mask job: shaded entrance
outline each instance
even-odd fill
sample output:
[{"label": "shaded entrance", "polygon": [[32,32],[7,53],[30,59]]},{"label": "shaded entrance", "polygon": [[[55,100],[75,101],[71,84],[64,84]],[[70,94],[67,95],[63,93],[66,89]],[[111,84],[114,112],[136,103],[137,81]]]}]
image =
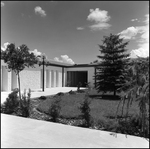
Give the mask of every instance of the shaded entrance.
[{"label": "shaded entrance", "polygon": [[87,77],[88,79],[88,72],[86,71],[68,71],[67,74],[67,82],[68,86],[73,87],[77,87],[78,83],[81,82],[82,84],[81,88],[82,87],[86,87],[86,84],[88,80]]}]

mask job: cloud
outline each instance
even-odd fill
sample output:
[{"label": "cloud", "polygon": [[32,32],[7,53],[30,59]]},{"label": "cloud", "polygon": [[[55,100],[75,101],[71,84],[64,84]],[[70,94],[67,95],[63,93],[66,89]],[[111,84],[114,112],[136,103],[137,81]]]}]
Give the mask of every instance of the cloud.
[{"label": "cloud", "polygon": [[87,18],[88,21],[94,22],[94,24],[90,26],[89,27],[93,30],[97,30],[108,29],[111,25],[107,23],[110,19],[112,17],[108,16],[108,11],[102,10],[101,10],[98,8],[97,7],[94,11],[94,9],[90,9],[90,13]]},{"label": "cloud", "polygon": [[35,12],[35,14],[42,16],[40,17],[45,17],[46,15],[45,11],[39,6],[36,6],[34,10]]},{"label": "cloud", "polygon": [[1,50],[4,51],[5,51],[7,47],[7,46],[11,43],[7,42],[3,44],[5,45],[3,46],[5,47],[1,46]]},{"label": "cloud", "polygon": [[137,17],[136,19],[131,19],[132,23],[134,21],[138,21]]},{"label": "cloud", "polygon": [[117,33],[120,34],[120,37],[126,39],[135,39],[133,38],[137,35],[138,31],[137,27],[132,27],[134,26],[130,27],[126,28],[128,29],[121,31],[123,32]]},{"label": "cloud", "polygon": [[54,58],[55,61],[65,63],[71,64],[75,64],[73,60],[66,55],[61,55],[61,59],[60,59],[57,57]]},{"label": "cloud", "polygon": [[32,51],[29,52],[32,53],[36,56],[41,56],[39,55],[43,54],[36,49],[35,49]]},{"label": "cloud", "polygon": [[5,3],[1,1],[1,6],[2,8],[5,4]]},{"label": "cloud", "polygon": [[134,58],[138,56],[143,57],[149,57],[149,14],[145,15],[146,19],[142,22],[145,23],[145,26],[138,26],[136,27],[138,31],[138,32],[140,35],[140,39],[136,41],[138,44],[138,48],[136,49],[131,50],[130,55],[131,53],[130,57]]},{"label": "cloud", "polygon": [[77,30],[84,30],[84,28],[82,27],[77,27]]},{"label": "cloud", "polygon": [[97,30],[108,29],[111,25],[107,23],[99,23],[89,26],[91,29],[92,30]]}]

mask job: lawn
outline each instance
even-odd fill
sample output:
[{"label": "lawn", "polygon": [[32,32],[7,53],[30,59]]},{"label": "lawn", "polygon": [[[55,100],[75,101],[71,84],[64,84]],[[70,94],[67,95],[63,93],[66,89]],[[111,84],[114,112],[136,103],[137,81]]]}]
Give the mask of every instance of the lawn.
[{"label": "lawn", "polygon": [[[89,100],[91,101],[90,106],[90,114],[94,122],[105,121],[114,121],[115,119],[114,120],[116,113],[117,107],[120,100],[116,99],[113,99],[111,95],[109,94],[106,96],[102,96],[103,98],[100,97],[101,93],[98,94],[95,90],[93,90],[89,92]],[[70,119],[76,119],[80,118],[81,113],[79,108],[81,104],[84,100],[85,93],[79,93],[75,92],[75,94],[73,94],[65,93],[65,94],[60,96],[61,99],[59,103],[61,108],[60,115],[61,118]],[[46,100],[45,100],[38,105],[37,110],[41,111],[40,112],[48,114],[48,111],[51,106],[52,102],[58,98],[58,96],[49,96],[51,97],[47,97]],[[129,112],[129,116],[134,115],[136,115],[139,111],[138,104],[137,102],[133,102],[130,108]],[[118,115],[121,115],[122,107],[121,105],[119,109]],[[123,116],[125,116],[126,110],[127,102],[125,102],[125,108]],[[104,99],[103,99],[104,97],[108,97]],[[121,104],[122,106],[122,103]]]}]

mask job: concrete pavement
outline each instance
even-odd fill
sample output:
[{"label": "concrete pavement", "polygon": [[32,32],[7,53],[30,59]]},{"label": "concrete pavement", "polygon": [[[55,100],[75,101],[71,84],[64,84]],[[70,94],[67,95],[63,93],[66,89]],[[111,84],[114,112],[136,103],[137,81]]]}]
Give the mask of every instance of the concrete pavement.
[{"label": "concrete pavement", "polygon": [[125,135],[121,134],[117,134],[117,138],[110,134],[110,132],[90,129],[71,126],[55,123],[37,120],[15,116],[5,114],[1,114],[1,148],[69,148],[123,148],[148,148],[149,146],[149,141],[143,138],[127,135],[127,138]]},{"label": "concrete pavement", "polygon": [[[36,89],[31,91],[31,98],[37,98],[35,97],[45,96],[54,95],[58,93],[59,92],[64,92],[65,93],[70,91],[71,90],[76,91],[77,89],[77,87],[57,87],[53,88],[46,88],[43,93],[42,89],[37,89],[36,91]],[[1,92],[1,103],[3,103],[6,99],[7,98],[9,93],[12,93],[10,92]],[[86,88],[82,88],[80,89],[84,89]],[[22,93],[24,92],[22,91],[21,91]]]}]

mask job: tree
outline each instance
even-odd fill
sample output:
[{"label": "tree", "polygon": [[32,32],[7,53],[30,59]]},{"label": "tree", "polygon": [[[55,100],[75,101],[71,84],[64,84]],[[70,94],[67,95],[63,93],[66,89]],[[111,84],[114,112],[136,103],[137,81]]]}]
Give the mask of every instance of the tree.
[{"label": "tree", "polygon": [[5,51],[2,51],[1,49],[1,59],[3,59],[6,64],[7,62],[7,67],[9,71],[14,71],[18,77],[19,94],[19,97],[21,101],[20,81],[20,72],[26,67],[34,67],[34,64],[36,64],[38,60],[34,54],[29,52],[29,48],[24,44],[23,44],[20,46],[16,48],[15,46],[16,45],[12,43],[8,45]]},{"label": "tree", "polygon": [[118,37],[121,35],[116,35],[110,34],[110,36],[104,36],[103,45],[99,45],[100,49],[101,55],[100,55],[96,57],[100,58],[101,62],[97,68],[98,71],[97,71],[95,75],[96,83],[96,90],[97,88],[98,92],[103,91],[104,93],[108,91],[113,92],[114,92],[114,97],[119,88],[123,86],[125,82],[124,77],[125,73],[125,67],[126,67],[128,62],[128,58],[129,54],[127,54],[125,47],[127,46],[128,42],[123,43],[123,38]]},{"label": "tree", "polygon": [[122,97],[118,105],[116,116],[117,116],[119,105],[120,107],[121,102],[123,102],[122,109],[122,116],[123,114],[125,100],[127,101],[127,105],[126,118],[128,115],[130,106],[133,102],[133,100],[138,102],[139,106],[139,115],[135,117],[140,121],[140,125],[141,125],[139,130],[140,136],[148,137],[149,135],[149,57],[145,58],[139,57],[130,61],[130,64],[127,68],[127,73],[125,77],[126,82],[122,88],[119,89],[122,91]]}]

